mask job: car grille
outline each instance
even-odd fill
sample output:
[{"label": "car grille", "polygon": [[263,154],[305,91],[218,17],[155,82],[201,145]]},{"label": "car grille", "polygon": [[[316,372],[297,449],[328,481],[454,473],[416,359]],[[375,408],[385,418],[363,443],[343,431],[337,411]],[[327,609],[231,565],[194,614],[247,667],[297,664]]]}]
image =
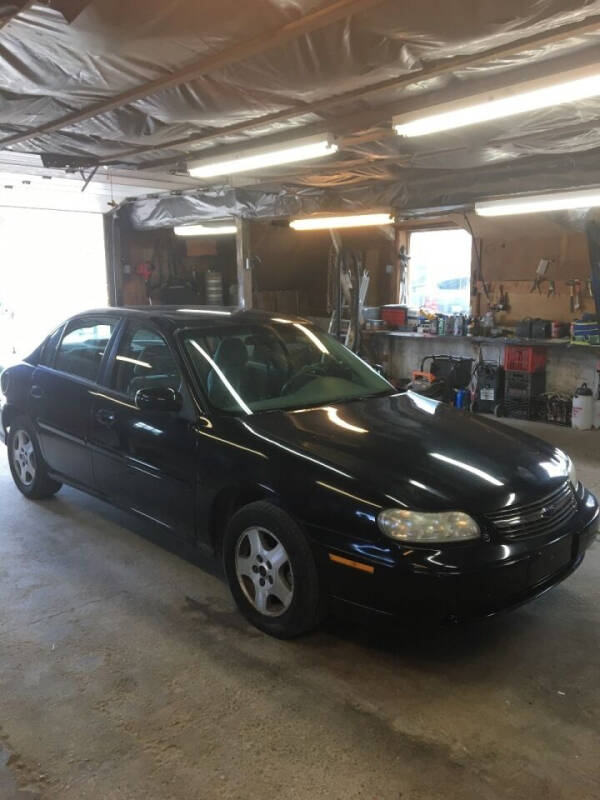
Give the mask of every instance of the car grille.
[{"label": "car grille", "polygon": [[540,500],[523,506],[507,508],[500,511],[487,514],[486,519],[491,522],[503,537],[511,540],[515,540],[556,531],[570,519],[574,516],[577,510],[577,502],[575,493],[570,482],[566,481],[558,490]]}]

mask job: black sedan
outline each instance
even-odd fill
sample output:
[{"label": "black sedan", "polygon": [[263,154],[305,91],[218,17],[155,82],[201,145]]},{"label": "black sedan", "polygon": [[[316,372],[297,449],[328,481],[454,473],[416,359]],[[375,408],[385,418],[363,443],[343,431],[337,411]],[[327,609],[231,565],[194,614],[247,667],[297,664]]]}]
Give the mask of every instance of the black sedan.
[{"label": "black sedan", "polygon": [[544,442],[482,417],[470,415],[410,392],[400,393],[358,357],[305,320],[261,312],[149,307],[143,310],[113,308],[84,313],[59,326],[30,357],[2,373],[2,424],[14,482],[31,499],[49,498],[65,482],[129,510],[208,553],[221,555],[231,591],[242,613],[260,629],[282,638],[314,628],[333,600],[411,621],[424,618],[451,620],[492,614],[539,595],[576,569],[598,529],[598,502],[578,481],[568,456]]}]

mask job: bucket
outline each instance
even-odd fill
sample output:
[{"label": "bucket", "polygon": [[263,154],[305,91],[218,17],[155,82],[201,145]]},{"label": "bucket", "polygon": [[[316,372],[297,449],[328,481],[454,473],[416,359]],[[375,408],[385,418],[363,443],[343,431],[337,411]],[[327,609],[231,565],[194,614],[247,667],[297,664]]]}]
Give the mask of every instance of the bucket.
[{"label": "bucket", "polygon": [[583,383],[575,392],[573,397],[572,414],[572,427],[577,429],[586,430],[591,429],[593,421],[594,411],[594,403],[592,390],[587,385],[587,383]]}]

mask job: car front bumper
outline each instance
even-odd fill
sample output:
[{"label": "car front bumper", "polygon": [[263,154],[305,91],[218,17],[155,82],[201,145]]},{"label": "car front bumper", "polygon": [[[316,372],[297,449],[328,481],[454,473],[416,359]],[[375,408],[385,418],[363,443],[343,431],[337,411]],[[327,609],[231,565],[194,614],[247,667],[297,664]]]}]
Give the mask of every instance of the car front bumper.
[{"label": "car front bumper", "polygon": [[[538,596],[562,581],[580,565],[586,551],[598,534],[600,519],[598,502],[593,494],[584,489],[580,493],[578,512],[561,531],[549,535],[508,542],[491,541],[442,547],[413,547],[393,543],[385,550],[350,542],[338,549],[330,537],[321,538],[318,548],[332,598],[356,606],[386,614],[407,622],[422,620],[460,621],[493,615],[524,603]],[[338,552],[348,560],[373,567],[371,572],[330,560]]]}]

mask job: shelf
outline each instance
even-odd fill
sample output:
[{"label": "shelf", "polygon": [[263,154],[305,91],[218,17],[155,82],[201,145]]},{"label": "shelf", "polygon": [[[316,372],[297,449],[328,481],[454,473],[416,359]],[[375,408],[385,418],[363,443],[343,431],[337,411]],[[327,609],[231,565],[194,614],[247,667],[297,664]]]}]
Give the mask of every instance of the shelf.
[{"label": "shelf", "polygon": [[491,337],[464,335],[466,336],[443,335],[387,330],[361,330],[361,336],[384,336],[401,339],[414,339],[452,342],[469,341],[474,343],[508,345],[542,346],[552,348],[572,348],[583,352],[590,351],[595,352],[600,350],[600,345],[592,345],[572,344],[569,339],[535,339],[511,337]]}]

